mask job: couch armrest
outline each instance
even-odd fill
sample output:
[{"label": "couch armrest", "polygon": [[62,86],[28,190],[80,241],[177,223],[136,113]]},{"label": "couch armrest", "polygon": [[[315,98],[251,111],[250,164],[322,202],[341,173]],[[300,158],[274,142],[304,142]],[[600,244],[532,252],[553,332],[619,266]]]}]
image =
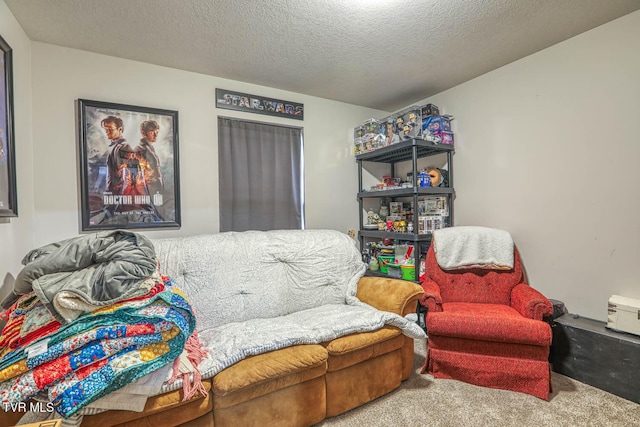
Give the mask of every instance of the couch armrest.
[{"label": "couch armrest", "polygon": [[430,312],[438,312],[442,311],[442,300],[439,285],[433,281],[427,279],[422,283],[422,287],[424,291],[423,295],[420,299],[420,303]]},{"label": "couch armrest", "polygon": [[525,317],[538,320],[542,320],[543,316],[551,315],[553,312],[553,306],[549,300],[537,290],[524,283],[520,283],[512,289],[511,298],[511,306]]},{"label": "couch armrest", "polygon": [[380,310],[392,312],[404,316],[415,311],[417,302],[423,291],[420,286],[412,282],[396,279],[364,276],[358,281],[358,288],[356,296],[363,302],[368,304]]}]

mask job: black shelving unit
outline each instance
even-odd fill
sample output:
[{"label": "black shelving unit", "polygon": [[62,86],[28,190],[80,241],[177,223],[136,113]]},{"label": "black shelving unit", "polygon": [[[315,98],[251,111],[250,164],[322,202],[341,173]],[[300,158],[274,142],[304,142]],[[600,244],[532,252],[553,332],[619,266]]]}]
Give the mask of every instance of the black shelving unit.
[{"label": "black shelving unit", "polygon": [[[414,138],[393,145],[357,155],[356,160],[358,164],[358,185],[359,191],[357,195],[359,207],[359,238],[361,250],[365,248],[365,239],[380,239],[389,238],[411,242],[414,247],[414,264],[416,269],[415,276],[417,282],[419,278],[420,268],[421,246],[431,242],[431,234],[420,234],[417,220],[418,201],[420,196],[446,196],[449,210],[449,219],[448,226],[454,226],[454,200],[455,194],[453,176],[453,159],[454,147],[450,145],[436,144],[422,139]],[[448,182],[448,187],[419,187],[415,185],[411,187],[391,190],[373,191],[363,191],[362,172],[364,162],[388,163],[390,167],[390,175],[395,177],[395,166],[397,162],[412,161],[413,178],[414,184],[418,175],[417,159],[445,153],[447,158]],[[370,198],[387,198],[392,199],[412,197],[414,210],[414,230],[410,233],[393,232],[364,229],[363,200]]]}]

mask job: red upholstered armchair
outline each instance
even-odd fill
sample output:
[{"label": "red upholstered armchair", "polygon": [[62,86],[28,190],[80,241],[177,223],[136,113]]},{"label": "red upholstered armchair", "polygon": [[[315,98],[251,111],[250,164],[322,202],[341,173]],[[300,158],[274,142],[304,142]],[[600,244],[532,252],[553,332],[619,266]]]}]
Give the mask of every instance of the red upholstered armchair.
[{"label": "red upholstered armchair", "polygon": [[552,338],[551,327],[541,318],[553,312],[552,303],[539,292],[524,283],[522,269],[518,251],[513,247],[513,268],[509,270],[483,269],[475,267],[444,271],[438,263],[434,250],[435,243],[429,248],[426,259],[426,277],[422,285],[425,293],[419,302],[428,309],[426,323],[428,337],[426,361],[422,371],[431,374],[436,378],[455,379],[481,386],[518,391],[548,400],[551,385],[548,358]]}]

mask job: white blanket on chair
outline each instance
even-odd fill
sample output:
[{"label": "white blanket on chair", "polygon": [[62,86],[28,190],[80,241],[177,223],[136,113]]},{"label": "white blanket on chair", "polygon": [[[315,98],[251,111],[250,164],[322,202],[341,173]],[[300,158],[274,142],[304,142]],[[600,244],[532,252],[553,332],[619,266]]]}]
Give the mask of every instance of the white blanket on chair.
[{"label": "white blanket on chair", "polygon": [[434,250],[438,264],[444,270],[468,268],[477,268],[507,270],[514,269],[514,244],[509,232],[501,230],[477,226],[456,226],[433,231]]}]

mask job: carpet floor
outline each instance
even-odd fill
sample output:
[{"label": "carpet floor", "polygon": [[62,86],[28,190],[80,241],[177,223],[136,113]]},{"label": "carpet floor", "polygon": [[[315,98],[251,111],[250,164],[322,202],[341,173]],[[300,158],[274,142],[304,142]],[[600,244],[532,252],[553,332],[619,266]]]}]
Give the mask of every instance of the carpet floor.
[{"label": "carpet floor", "polygon": [[627,427],[640,426],[640,405],[612,394],[556,373],[552,371],[552,382],[553,392],[548,402],[522,393],[480,387],[454,380],[435,379],[430,375],[419,373],[426,354],[426,340],[416,340],[414,370],[411,377],[396,390],[369,403],[338,416],[320,422],[317,427],[348,427],[363,426],[372,427],[382,426],[407,427],[418,426],[469,427],[481,426],[520,427],[537,426],[554,427],[598,426]]}]

